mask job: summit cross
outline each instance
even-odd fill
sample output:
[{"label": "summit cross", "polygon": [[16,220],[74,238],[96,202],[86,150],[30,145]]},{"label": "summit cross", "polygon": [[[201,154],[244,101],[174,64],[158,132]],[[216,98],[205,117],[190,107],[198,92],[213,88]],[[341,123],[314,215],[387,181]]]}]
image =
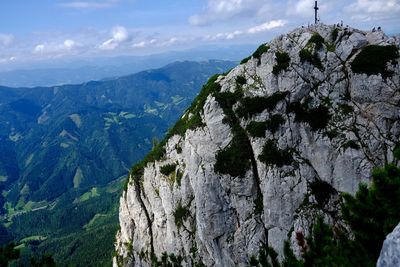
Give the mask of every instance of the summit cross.
[{"label": "summit cross", "polygon": [[315,7],[314,5],[315,15],[315,24],[319,23],[318,22],[318,12],[319,8],[318,5],[318,1],[315,1]]}]

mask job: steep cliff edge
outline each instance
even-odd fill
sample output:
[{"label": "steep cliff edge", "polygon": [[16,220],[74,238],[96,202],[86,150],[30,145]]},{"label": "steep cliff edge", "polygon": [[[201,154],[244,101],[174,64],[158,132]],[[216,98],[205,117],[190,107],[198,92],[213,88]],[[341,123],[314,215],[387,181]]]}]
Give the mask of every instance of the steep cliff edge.
[{"label": "steep cliff edge", "polygon": [[321,214],[330,222],[340,224],[338,209],[340,192],[355,193],[360,182],[368,183],[372,169],[393,160],[393,150],[400,137],[400,76],[398,40],[388,37],[382,32],[364,32],[355,29],[318,25],[310,28],[299,28],[260,47],[256,52],[227,74],[213,77],[203,89],[190,108],[162,142],[139,164],[132,169],[127,187],[120,200],[120,230],[117,235],[115,265],[132,266],[150,266],[152,261],[159,260],[181,261],[185,266],[247,266],[250,255],[256,255],[263,241],[281,253],[284,240],[294,237],[296,231],[300,229],[306,233],[314,218]]}]

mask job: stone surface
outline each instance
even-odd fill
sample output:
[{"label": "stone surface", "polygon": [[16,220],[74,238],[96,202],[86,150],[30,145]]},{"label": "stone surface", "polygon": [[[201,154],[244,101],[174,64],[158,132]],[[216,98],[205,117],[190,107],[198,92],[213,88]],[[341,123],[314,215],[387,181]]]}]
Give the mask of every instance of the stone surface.
[{"label": "stone surface", "polygon": [[[248,266],[248,259],[257,253],[261,242],[265,242],[281,254],[284,241],[290,236],[295,245],[294,232],[300,230],[307,232],[309,226],[317,215],[324,215],[327,220],[337,220],[334,216],[339,204],[337,195],[328,196],[323,208],[317,210],[316,205],[306,205],[304,200],[308,198],[308,203],[315,203],[316,199],[309,185],[318,180],[326,182],[337,192],[348,192],[354,194],[361,182],[369,183],[372,169],[391,160],[394,144],[399,139],[400,65],[389,66],[395,71],[393,77],[385,80],[379,75],[354,74],[349,65],[360,50],[368,44],[386,45],[399,42],[381,33],[364,32],[349,28],[338,28],[338,38],[332,41],[333,26],[318,25],[308,28],[300,28],[274,39],[268,44],[270,48],[260,59],[253,58],[218,79],[223,92],[234,92],[237,88],[236,80],[238,76],[246,77],[247,83],[242,86],[246,97],[269,96],[277,92],[290,92],[289,96],[271,111],[266,110],[247,119],[241,119],[240,124],[244,130],[251,121],[264,121],[274,114],[282,114],[285,121],[274,134],[267,130],[264,138],[249,137],[256,167],[248,170],[245,176],[241,178],[215,172],[214,167],[218,151],[229,146],[233,136],[230,126],[224,123],[225,113],[213,96],[209,95],[203,108],[202,119],[205,126],[192,130],[188,130],[184,136],[175,135],[167,141],[165,159],[147,165],[138,195],[138,186],[131,182],[120,200],[120,221],[121,229],[116,236],[116,251],[118,256],[113,263],[127,266],[150,266],[151,243],[159,260],[163,253],[183,256],[182,266],[192,266],[200,262],[208,266]],[[288,112],[288,103],[299,102],[303,103],[308,99],[311,107],[326,105],[331,115],[328,125],[324,129],[313,130],[307,122],[298,122],[294,113]],[[291,149],[295,163],[285,166],[266,165],[258,159],[267,140],[273,140],[280,149]],[[291,58],[290,67],[276,75],[272,73],[276,60],[276,51],[285,51]],[[160,166],[174,162],[183,175],[180,185],[173,179],[160,173]],[[312,49],[321,60],[322,68],[318,68],[307,62],[301,62],[299,53],[303,48]],[[325,40],[323,47],[316,52],[309,39],[317,31]],[[179,228],[176,224],[175,212],[179,206],[186,208],[187,215]],[[263,200],[262,214],[255,213],[255,203],[260,194]],[[175,147],[182,147],[179,154]],[[335,46],[328,50],[326,45]],[[259,181],[254,178],[257,172]]]},{"label": "stone surface", "polygon": [[377,263],[377,267],[389,267],[400,266],[400,223],[393,231],[393,232],[388,235],[385,240]]}]

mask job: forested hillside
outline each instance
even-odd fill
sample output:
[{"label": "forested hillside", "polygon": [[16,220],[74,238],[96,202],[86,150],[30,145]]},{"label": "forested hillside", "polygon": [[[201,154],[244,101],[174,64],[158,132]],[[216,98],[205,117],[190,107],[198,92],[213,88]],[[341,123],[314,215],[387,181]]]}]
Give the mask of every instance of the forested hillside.
[{"label": "forested hillside", "polygon": [[[163,135],[190,103],[208,77],[214,73],[226,71],[233,66],[233,62],[217,61],[206,62],[177,62],[160,69],[141,72],[136,74],[106,81],[94,81],[78,85],[30,88],[12,88],[0,87],[0,190],[0,209],[4,226],[10,238],[28,249],[22,250],[22,260],[29,250],[54,253],[56,261],[87,266],[95,259],[103,264],[110,261],[114,234],[117,228],[118,197],[121,191],[123,178],[132,164],[142,158]],[[92,255],[90,262],[86,255]],[[2,234],[5,243],[7,238]]]}]

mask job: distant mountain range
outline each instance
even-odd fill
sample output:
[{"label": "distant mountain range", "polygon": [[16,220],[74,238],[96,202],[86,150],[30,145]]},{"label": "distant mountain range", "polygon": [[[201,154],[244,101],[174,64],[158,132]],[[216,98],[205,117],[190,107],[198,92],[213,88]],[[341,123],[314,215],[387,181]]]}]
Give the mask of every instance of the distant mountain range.
[{"label": "distant mountain range", "polygon": [[[227,71],[234,66],[235,62],[211,60],[204,62],[176,62],[159,69],[144,71],[136,74],[103,81],[94,81],[76,85],[29,88],[16,88],[0,87],[0,207],[5,229],[15,241],[20,241],[28,256],[30,250],[56,253],[55,258],[64,262],[84,262],[81,247],[95,245],[88,240],[108,238],[111,240],[107,247],[95,249],[91,258],[102,259],[108,262],[111,258],[108,252],[112,251],[112,241],[117,225],[118,198],[122,187],[122,179],[117,179],[127,174],[131,165],[141,159],[179,117],[191,102],[210,75]],[[55,252],[57,246],[61,247]]]},{"label": "distant mountain range", "polygon": [[188,60],[193,61],[202,61],[215,58],[232,61],[239,61],[256,48],[251,45],[241,45],[229,47],[207,47],[183,51],[167,52],[158,54],[143,56],[98,57],[94,58],[62,60],[45,61],[29,65],[29,69],[26,65],[18,65],[0,66],[0,85],[14,87],[52,86],[56,85],[81,83],[92,80],[101,80],[113,78],[134,73],[148,69],[155,68],[159,68],[171,62]]}]

